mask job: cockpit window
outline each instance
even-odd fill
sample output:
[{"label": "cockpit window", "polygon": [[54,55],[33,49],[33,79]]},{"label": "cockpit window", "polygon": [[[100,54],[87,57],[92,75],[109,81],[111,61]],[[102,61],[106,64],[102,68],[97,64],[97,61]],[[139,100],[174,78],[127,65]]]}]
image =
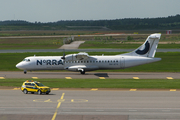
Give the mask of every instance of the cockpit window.
[{"label": "cockpit window", "polygon": [[25,59],[22,61],[30,62],[30,59]]}]

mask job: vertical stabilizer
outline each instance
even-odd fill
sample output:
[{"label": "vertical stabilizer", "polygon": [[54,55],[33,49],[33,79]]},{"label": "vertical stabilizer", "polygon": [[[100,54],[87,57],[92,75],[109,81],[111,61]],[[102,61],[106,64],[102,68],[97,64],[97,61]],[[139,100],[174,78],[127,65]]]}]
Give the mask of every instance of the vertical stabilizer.
[{"label": "vertical stabilizer", "polygon": [[141,46],[135,50],[129,53],[123,54],[120,55],[136,56],[149,57],[151,57],[151,58],[155,56],[156,50],[158,46],[159,40],[161,36],[161,34],[159,33],[154,33],[156,34],[151,34]]}]

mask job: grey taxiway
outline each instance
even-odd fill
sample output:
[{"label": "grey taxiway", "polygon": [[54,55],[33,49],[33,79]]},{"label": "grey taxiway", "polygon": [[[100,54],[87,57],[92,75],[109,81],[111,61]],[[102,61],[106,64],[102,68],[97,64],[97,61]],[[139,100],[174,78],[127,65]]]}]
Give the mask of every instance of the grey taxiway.
[{"label": "grey taxiway", "polygon": [[0,120],[34,120],[38,119],[49,120],[58,120],[62,119],[75,120],[111,120],[109,119],[116,120],[166,120],[164,119],[173,120],[178,120],[180,117],[180,97],[179,92],[161,91],[106,91],[74,90],[61,90],[53,91],[48,95],[26,94],[23,93],[19,90],[0,90],[1,99],[0,100]]}]

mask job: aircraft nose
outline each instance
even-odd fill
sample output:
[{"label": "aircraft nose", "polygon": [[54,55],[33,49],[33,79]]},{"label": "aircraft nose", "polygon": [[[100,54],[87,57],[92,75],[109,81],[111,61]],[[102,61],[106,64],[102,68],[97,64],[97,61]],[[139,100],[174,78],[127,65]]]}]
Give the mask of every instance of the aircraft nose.
[{"label": "aircraft nose", "polygon": [[22,69],[22,65],[23,67],[22,63],[18,63],[16,66],[16,68]]},{"label": "aircraft nose", "polygon": [[17,65],[16,63],[16,68],[19,68],[20,67],[20,63],[18,63]]}]

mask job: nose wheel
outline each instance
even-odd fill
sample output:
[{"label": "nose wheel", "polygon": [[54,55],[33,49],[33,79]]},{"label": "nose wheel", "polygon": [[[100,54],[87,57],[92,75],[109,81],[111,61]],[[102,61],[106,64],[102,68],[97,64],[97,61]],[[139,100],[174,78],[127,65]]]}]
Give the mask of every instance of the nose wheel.
[{"label": "nose wheel", "polygon": [[24,70],[24,74],[28,73],[26,72],[28,71]]}]

